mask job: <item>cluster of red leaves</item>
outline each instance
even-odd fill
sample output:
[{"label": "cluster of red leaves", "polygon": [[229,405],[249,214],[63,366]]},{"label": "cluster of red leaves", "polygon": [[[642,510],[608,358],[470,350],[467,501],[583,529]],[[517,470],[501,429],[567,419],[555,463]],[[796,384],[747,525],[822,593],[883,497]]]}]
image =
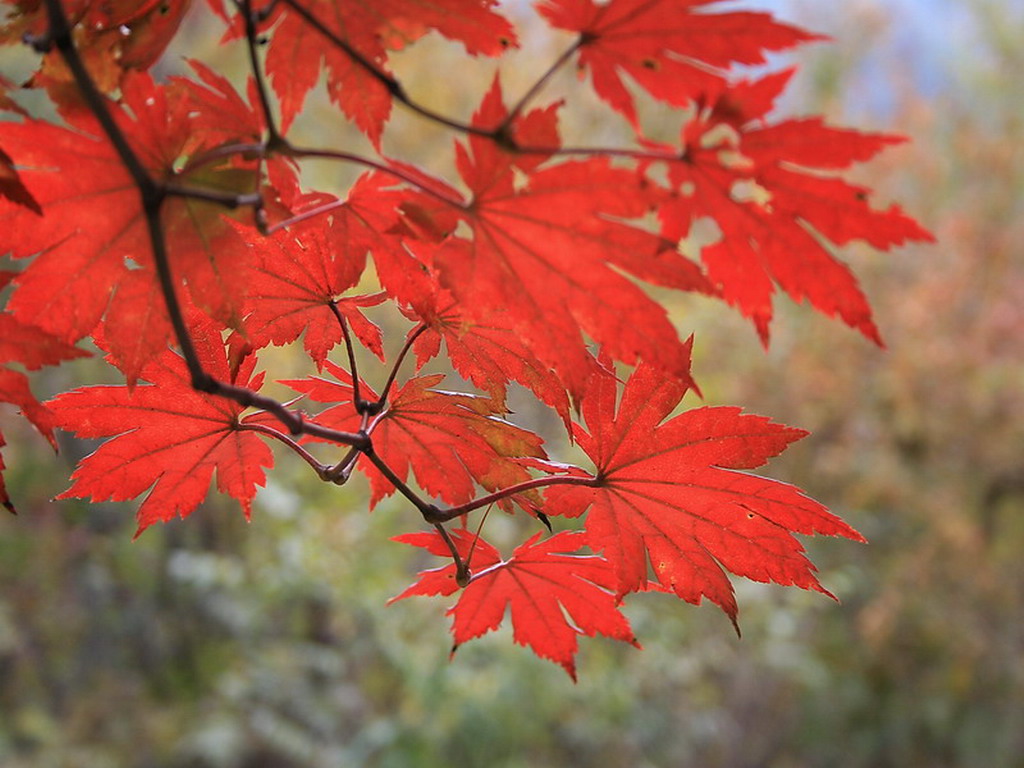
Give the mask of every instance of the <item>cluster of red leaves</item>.
[{"label": "cluster of red leaves", "polygon": [[[81,464],[65,497],[123,500],[143,496],[138,527],[188,514],[201,503],[216,468],[218,489],[238,499],[246,513],[272,459],[267,440],[291,447],[325,480],[343,483],[354,469],[369,476],[372,505],[398,489],[436,529],[398,538],[454,562],[423,575],[401,595],[462,593],[451,611],[456,645],[496,628],[510,605],[515,640],[574,673],[577,634],[636,641],[619,607],[626,594],[653,589],[719,605],[734,622],[738,613],[728,573],[825,592],[794,533],[861,537],[794,487],[748,474],[805,433],[729,407],[674,411],[691,388],[690,347],[640,282],[720,298],[748,317],[767,344],[775,287],[879,341],[868,304],[835,248],[859,239],[881,249],[930,236],[896,206],[877,211],[865,191],[834,174],[902,139],[835,128],[816,118],[773,122],[768,116],[791,71],[741,81],[731,68],[765,62],[765,55],[818,38],[762,13],[718,10],[718,0],[539,0],[539,18],[576,39],[557,65],[574,62],[599,98],[633,124],[637,142],[627,148],[569,148],[559,139],[558,104],[531,108],[539,88],[509,107],[497,76],[468,125],[432,113],[410,98],[388,70],[387,56],[433,31],[462,44],[469,54],[496,57],[517,43],[517,31],[490,0],[278,0],[248,18],[211,0],[238,46],[266,37],[265,67],[241,95],[226,78],[193,61],[195,76],[158,83],[146,72],[173,37],[188,0],[74,2],[64,5],[88,76],[76,73],[57,49],[46,53],[28,87],[46,87],[64,121],[61,125],[25,114],[0,81],[0,107],[21,116],[0,124],[0,230],[21,271],[0,273],[14,288],[0,318],[0,361],[33,369],[84,354],[75,344],[91,337],[125,377],[127,386],[82,387],[39,405],[21,372],[0,368],[0,400],[15,404],[52,442],[55,425],[86,438],[111,438]],[[452,128],[459,183],[437,177],[382,154],[384,130],[396,101]],[[264,376],[254,373],[259,349],[300,339],[313,364],[330,375],[283,382],[326,410],[285,420],[251,409]],[[323,67],[330,97],[381,153],[373,157],[292,146],[286,139]],[[555,410],[594,466],[591,471],[551,462],[536,434],[506,421],[505,393],[514,381]],[[542,519],[582,520],[582,528],[524,542],[506,560],[483,536],[444,526],[492,503]],[[29,36],[42,50],[51,31],[54,0],[7,0],[0,44]],[[689,111],[677,144],[656,143],[644,137],[630,83],[654,99]],[[343,196],[300,188],[302,158],[314,156],[363,165],[368,170]],[[485,394],[445,391],[439,373],[394,381],[410,349],[420,369],[443,348],[454,371]],[[402,351],[393,355],[365,311],[387,303],[414,323]],[[193,362],[178,353],[161,269],[166,269],[195,348]],[[391,370],[378,394],[355,371],[356,340]],[[721,236],[692,261],[680,246],[699,222],[713,220]],[[242,398],[195,390],[194,362]],[[340,461],[325,465],[291,431],[340,448]],[[140,193],[140,175],[163,195],[155,217]],[[83,77],[106,95],[83,99]],[[622,388],[616,363],[636,368]]]}]

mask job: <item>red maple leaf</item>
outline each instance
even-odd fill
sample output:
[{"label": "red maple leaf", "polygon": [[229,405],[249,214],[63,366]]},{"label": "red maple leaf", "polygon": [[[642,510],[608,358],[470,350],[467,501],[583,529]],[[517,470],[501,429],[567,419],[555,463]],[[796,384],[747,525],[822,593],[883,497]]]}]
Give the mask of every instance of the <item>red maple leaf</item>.
[{"label": "red maple leaf", "polygon": [[[421,0],[363,0],[341,3],[314,0],[302,4],[332,34],[343,41],[381,73],[387,74],[387,50],[402,48],[432,28],[446,37],[463,43],[469,53],[495,56],[516,43],[515,33],[509,22],[493,10],[494,0],[438,0],[426,3]],[[321,64],[326,68],[328,95],[378,147],[385,122],[390,115],[392,95],[386,86],[312,25],[289,4],[279,2],[272,20],[279,21],[272,37],[267,55],[267,68],[273,88],[281,102],[282,130],[286,131],[302,107],[307,94],[319,80]]]},{"label": "red maple leaf", "polygon": [[808,433],[727,407],[706,407],[687,411],[666,420],[686,392],[686,386],[661,376],[653,367],[641,364],[631,376],[616,410],[616,380],[607,375],[594,378],[582,403],[588,431],[575,424],[574,437],[598,467],[595,487],[559,485],[547,489],[544,513],[575,517],[587,512],[586,527],[589,545],[606,556],[617,574],[616,592],[619,596],[647,587],[649,561],[657,582],[690,603],[699,604],[704,596],[719,605],[735,624],[738,607],[726,571],[755,580],[797,586],[829,594],[814,577],[814,569],[793,533],[834,535],[864,541],[856,531],[793,486],[734,470],[756,468]]},{"label": "red maple leaf", "polygon": [[331,210],[309,224],[303,223],[266,239],[250,231],[246,236],[255,252],[254,267],[247,281],[250,298],[246,305],[246,330],[255,345],[291,343],[303,332],[305,348],[320,369],[327,355],[344,337],[336,312],[342,315],[359,340],[378,357],[384,359],[380,330],[363,316],[358,309],[379,304],[387,297],[383,293],[367,296],[343,296],[347,290],[357,285],[363,273],[368,251],[386,249],[388,236],[383,231],[397,216],[378,212],[380,204],[375,198],[381,180],[366,176],[357,181],[345,203],[321,195],[309,196],[300,203],[313,209],[331,206]]},{"label": "red maple leaf", "polygon": [[850,269],[835,257],[831,245],[843,245],[858,238],[883,251],[907,241],[932,241],[932,236],[895,205],[883,211],[873,209],[867,201],[869,190],[825,174],[870,158],[886,147],[903,141],[902,137],[833,128],[815,118],[764,124],[764,117],[793,72],[787,71],[752,82],[741,82],[724,91],[711,109],[682,128],[683,159],[668,164],[669,194],[659,207],[663,235],[674,240],[686,236],[692,224],[704,216],[715,221],[722,236],[700,251],[709,278],[725,299],[753,321],[762,339],[767,343],[775,283],[795,301],[808,300],[819,312],[839,318],[871,339],[881,344],[869,305]]},{"label": "red maple leaf", "polygon": [[[579,635],[594,636],[598,634],[639,646],[627,619],[618,609],[614,592],[616,577],[608,562],[599,556],[575,554],[588,542],[581,532],[563,532],[538,542],[539,532],[517,548],[508,560],[502,560],[496,548],[464,529],[456,529],[452,534],[462,557],[467,557],[472,549],[470,582],[448,613],[453,617],[454,651],[459,646],[499,627],[508,608],[511,613],[514,642],[531,648],[539,656],[561,665],[576,680],[575,661]],[[455,564],[421,573],[418,581],[389,602],[415,595],[450,595],[457,590]],[[449,556],[449,551],[438,533],[430,532],[398,536],[393,540],[424,548],[438,556]]]},{"label": "red maple leaf", "polygon": [[725,71],[734,64],[752,65],[765,63],[765,52],[784,50],[820,37],[774,20],[770,14],[745,11],[707,13],[703,7],[715,5],[720,0],[616,0],[603,4],[588,0],[542,0],[537,7],[554,27],[580,33],[579,68],[590,71],[597,94],[636,125],[637,115],[634,100],[622,76],[626,75],[657,99],[676,106],[685,106],[698,96],[713,95],[725,84]]},{"label": "red maple leaf", "polygon": [[[458,145],[458,171],[474,193],[461,215],[472,230],[472,240],[452,236],[433,256],[442,281],[471,317],[486,325],[495,308],[507,311],[510,324],[539,359],[558,373],[573,396],[578,395],[595,365],[582,333],[590,334],[613,358],[634,364],[642,356],[672,376],[688,377],[688,353],[662,307],[621,272],[681,290],[710,290],[698,268],[675,251],[675,244],[621,221],[644,216],[649,205],[635,172],[613,167],[606,157],[567,162],[534,171],[524,186],[517,185],[510,158],[502,162],[493,143],[474,136],[470,143],[473,153]],[[506,114],[497,80],[474,118],[474,125],[489,129]],[[555,114],[549,111],[539,120],[528,114],[516,139],[548,135]]]},{"label": "red maple leaf", "polygon": [[[151,385],[84,387],[59,395],[46,404],[54,414],[55,425],[86,439],[112,437],[81,462],[73,475],[73,486],[56,498],[90,498],[95,501],[125,501],[149,492],[139,508],[137,536],[152,523],[190,515],[205,498],[215,469],[218,490],[237,499],[248,519],[256,487],[265,484],[264,468],[273,466],[272,452],[257,433],[245,429],[245,424],[260,415],[241,417],[243,407],[228,399],[195,391],[183,359],[173,351],[168,350],[145,365],[139,375]],[[220,380],[258,390],[264,374],[252,375],[256,357],[247,357],[233,375],[218,334],[208,327],[198,333],[193,329],[199,358],[205,369]]]},{"label": "red maple leaf", "polygon": [[[50,443],[53,447],[57,447],[53,432],[53,417],[49,410],[35,399],[31,391],[27,377],[22,372],[6,368],[7,364],[14,363],[30,370],[34,370],[75,358],[89,356],[86,352],[69,345],[39,328],[27,325],[6,312],[0,312],[0,402],[10,403],[18,407],[23,415]],[[2,475],[4,464],[0,455],[0,504],[14,513],[14,507],[8,495]],[[0,271],[0,288],[4,287],[14,276],[14,272]],[[0,448],[6,443],[0,433]]]},{"label": "red maple leaf", "polygon": [[[521,457],[545,458],[541,438],[498,417],[502,411],[490,398],[435,389],[445,376],[437,374],[410,379],[388,398],[387,406],[366,429],[373,435],[374,450],[403,482],[412,470],[420,486],[429,494],[451,504],[461,504],[473,499],[476,484],[492,491],[529,480],[531,476],[514,458]],[[349,373],[327,360],[324,367],[339,380],[331,381],[318,377],[282,382],[316,401],[337,404],[317,414],[314,421],[325,426],[346,431],[359,431],[362,419],[353,406],[353,393]],[[370,479],[372,492],[370,507],[394,492],[394,485],[381,474],[367,458],[361,456],[357,465]],[[360,397],[373,402],[378,396],[365,382],[360,383]]]},{"label": "red maple leaf", "polygon": [[[25,185],[44,211],[42,219],[28,208],[0,201],[0,225],[16,234],[8,244],[16,258],[36,257],[15,279],[17,287],[8,306],[16,316],[71,343],[92,332],[110,305],[104,336],[110,352],[131,383],[149,358],[162,350],[171,330],[159,297],[147,228],[138,190],[111,144],[102,135],[96,122],[84,112],[74,112],[72,129],[37,120],[0,124],[0,142],[18,165]],[[188,285],[191,301],[221,322],[239,326],[244,288],[236,279],[245,272],[248,254],[242,239],[225,220],[222,207],[196,199],[172,198],[163,205],[162,217],[171,264],[176,275]],[[211,166],[180,175],[175,166],[193,141],[194,103],[179,97],[178,91],[154,85],[147,75],[132,75],[125,80],[122,106],[110,104],[116,119],[131,138],[142,163],[159,181],[193,182],[212,189],[252,184],[253,174]]]},{"label": "red maple leaf", "polygon": [[469,319],[464,309],[443,289],[423,298],[415,307],[415,316],[427,327],[423,332],[411,331],[418,334],[413,344],[418,369],[440,353],[442,340],[452,366],[459,374],[490,395],[497,403],[505,404],[508,382],[515,381],[532,390],[539,399],[556,410],[568,428],[569,424],[569,402],[564,385],[550,368],[541,362],[515,331],[508,312],[496,308],[484,321],[478,311],[476,320]]}]

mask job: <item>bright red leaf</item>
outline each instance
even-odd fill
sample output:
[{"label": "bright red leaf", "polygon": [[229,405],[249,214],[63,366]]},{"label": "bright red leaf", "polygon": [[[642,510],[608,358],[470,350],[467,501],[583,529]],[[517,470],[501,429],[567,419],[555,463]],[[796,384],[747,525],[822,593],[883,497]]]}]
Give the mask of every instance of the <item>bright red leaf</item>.
[{"label": "bright red leaf", "polygon": [[868,302],[850,269],[835,257],[833,249],[858,238],[883,251],[909,241],[932,241],[932,236],[896,206],[876,211],[867,203],[868,190],[824,173],[868,159],[887,146],[900,143],[903,138],[828,127],[819,119],[791,120],[772,125],[763,120],[792,72],[784,72],[758,81],[741,83],[722,94],[712,110],[687,124],[682,131],[683,160],[668,164],[669,194],[658,207],[664,235],[672,240],[687,236],[693,223],[703,218],[714,220],[721,237],[700,252],[708,277],[724,298],[752,320],[765,343],[768,339],[775,283],[797,303],[805,299],[822,314],[836,316],[874,341],[881,342]]},{"label": "bright red leaf", "polygon": [[[204,499],[216,469],[218,490],[237,499],[248,519],[256,489],[265,483],[264,468],[273,466],[272,452],[257,433],[244,429],[249,418],[240,416],[244,409],[233,401],[195,391],[182,357],[169,350],[143,367],[140,377],[151,383],[131,389],[123,386],[84,387],[59,395],[46,404],[54,414],[55,425],[86,439],[111,438],[81,462],[73,475],[73,485],[57,498],[89,498],[95,501],[126,501],[149,491],[137,512],[138,535],[153,523],[190,515]],[[196,332],[200,359],[206,369],[222,380],[259,390],[264,374],[252,375],[256,358],[249,356],[233,378],[220,341]]]},{"label": "bright red leaf", "polygon": [[733,64],[752,65],[765,63],[765,53],[784,50],[821,37],[776,21],[767,13],[740,11],[708,13],[706,7],[718,6],[719,0],[614,0],[602,5],[593,0],[541,0],[537,7],[554,27],[580,33],[579,69],[590,71],[597,94],[633,123],[637,125],[635,102],[623,76],[628,77],[657,99],[682,108],[698,97],[713,96],[726,84],[725,73]]},{"label": "bright red leaf", "polygon": [[[302,4],[328,31],[353,49],[380,73],[387,73],[387,51],[401,49],[432,28],[446,37],[463,43],[469,53],[493,56],[516,44],[515,33],[508,21],[493,10],[494,0],[363,0],[341,3],[314,0]],[[392,96],[387,87],[339,47],[330,44],[329,39],[286,3],[279,3],[277,12],[272,18],[279,21],[271,40],[267,55],[267,67],[274,90],[281,102],[282,128],[286,131],[301,110],[307,94],[319,80],[321,65],[326,69],[328,95],[378,147],[385,123],[390,115]]]},{"label": "bright red leaf", "polygon": [[[507,312],[513,328],[539,359],[558,373],[573,396],[578,395],[595,364],[584,339],[584,332],[602,344],[612,357],[632,364],[642,357],[674,377],[688,377],[688,354],[662,307],[621,272],[682,290],[710,290],[697,267],[682,257],[672,243],[621,221],[645,215],[649,204],[635,172],[613,167],[606,158],[567,162],[533,171],[526,186],[518,187],[510,162],[497,162],[491,143],[485,152],[471,155],[460,145],[458,154],[459,172],[475,194],[462,215],[472,231],[472,239],[450,238],[434,256],[443,282],[469,315],[485,324],[496,307]],[[475,123],[488,128],[494,117],[505,113],[496,83],[475,118]],[[484,140],[473,139],[474,148]]]},{"label": "bright red leaf", "polygon": [[246,305],[246,330],[255,345],[290,343],[304,333],[304,347],[318,367],[322,367],[327,355],[343,338],[343,331],[333,305],[362,343],[382,360],[383,354],[380,330],[362,315],[359,309],[380,304],[386,297],[383,293],[370,296],[344,296],[347,291],[358,284],[366,264],[366,255],[372,249],[385,247],[382,242],[386,236],[374,227],[381,215],[360,208],[360,202],[378,186],[366,177],[356,184],[347,202],[318,200],[320,205],[338,204],[316,226],[302,225],[267,238],[252,232],[247,238],[255,253],[255,265],[247,281],[251,298]]},{"label": "bright red leaf", "polygon": [[505,403],[508,383],[515,381],[530,389],[543,402],[555,409],[568,427],[569,419],[569,402],[564,385],[549,367],[543,364],[515,332],[508,312],[496,308],[485,320],[470,320],[446,290],[418,303],[416,316],[428,327],[416,337],[413,347],[419,368],[438,355],[444,342],[448,358],[456,371],[501,404]]},{"label": "bright red leaf", "polygon": [[[454,648],[501,626],[506,610],[510,609],[514,641],[530,648],[539,656],[561,665],[576,680],[575,659],[579,635],[594,636],[598,634],[639,646],[627,619],[618,609],[614,592],[616,577],[608,562],[598,556],[574,554],[588,543],[580,532],[563,532],[539,541],[539,532],[515,549],[509,560],[502,560],[493,546],[464,529],[453,531],[461,555],[465,556],[475,543],[471,563],[473,574],[470,582],[448,613],[453,616]],[[453,565],[421,573],[418,582],[392,600],[415,595],[448,595],[457,590]],[[395,540],[424,548],[436,555],[447,556],[448,552],[439,535],[432,532],[399,536]]]},{"label": "bright red leaf", "polygon": [[[8,307],[20,318],[72,343],[92,332],[110,305],[118,309],[104,331],[110,353],[131,382],[149,359],[163,348],[171,330],[164,311],[160,309],[150,244],[138,191],[113,148],[90,117],[80,114],[73,130],[37,120],[0,124],[0,143],[17,163],[25,185],[46,212],[41,220],[32,210],[0,201],[0,226],[16,234],[7,242],[16,258],[36,257],[15,280],[17,287]],[[223,208],[207,202],[173,197],[164,204],[162,219],[173,270],[189,288],[188,295],[194,304],[225,324],[241,324],[241,292],[235,278],[245,272],[248,256],[243,240],[224,219]],[[191,138],[192,105],[140,74],[125,80],[123,109],[112,105],[116,118],[132,140],[142,162],[155,178],[220,189],[252,186],[253,176],[248,172],[208,167],[183,175],[174,170]]]},{"label": "bright red leaf", "polygon": [[807,433],[728,407],[708,407],[690,410],[668,419],[686,391],[685,385],[665,378],[650,366],[642,365],[631,375],[616,409],[616,381],[610,376],[595,377],[582,405],[589,431],[577,425],[573,435],[597,466],[596,486],[562,485],[547,489],[544,513],[575,517],[587,512],[586,525],[589,546],[604,553],[617,575],[616,593],[621,596],[647,587],[649,565],[657,582],[690,603],[699,604],[704,597],[719,605],[735,623],[738,608],[726,571],[757,581],[793,585],[830,594],[820,585],[795,533],[834,535],[862,541],[862,537],[828,510],[789,485],[734,470],[757,468]]}]

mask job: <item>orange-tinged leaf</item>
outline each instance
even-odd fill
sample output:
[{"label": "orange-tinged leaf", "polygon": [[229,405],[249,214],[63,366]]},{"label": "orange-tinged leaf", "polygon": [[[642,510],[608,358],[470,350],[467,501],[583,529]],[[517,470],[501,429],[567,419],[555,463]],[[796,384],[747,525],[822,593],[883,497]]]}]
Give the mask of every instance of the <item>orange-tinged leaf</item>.
[{"label": "orange-tinged leaf", "polygon": [[485,320],[478,311],[476,320],[470,320],[464,311],[445,290],[425,297],[416,306],[416,315],[427,327],[415,340],[413,347],[420,368],[440,352],[442,339],[445,343],[448,358],[456,371],[501,404],[505,402],[508,382],[515,381],[530,389],[543,402],[555,409],[568,427],[569,421],[569,400],[564,386],[552,370],[541,362],[515,331],[508,312],[496,308]]},{"label": "orange-tinged leaf", "polygon": [[[518,457],[546,457],[539,437],[498,417],[499,409],[490,398],[435,389],[444,376],[437,375],[412,378],[390,396],[386,407],[369,425],[375,451],[404,482],[412,471],[424,491],[453,505],[471,501],[477,484],[491,491],[528,481],[531,474],[514,459]],[[338,379],[333,381],[317,377],[282,382],[318,402],[338,403],[315,416],[316,423],[340,430],[359,431],[361,419],[352,404],[353,396],[350,377],[347,372],[327,360],[324,368]],[[394,487],[364,456],[356,464],[371,479],[371,507],[394,491]],[[376,400],[377,394],[362,382],[360,396],[366,400]]]}]

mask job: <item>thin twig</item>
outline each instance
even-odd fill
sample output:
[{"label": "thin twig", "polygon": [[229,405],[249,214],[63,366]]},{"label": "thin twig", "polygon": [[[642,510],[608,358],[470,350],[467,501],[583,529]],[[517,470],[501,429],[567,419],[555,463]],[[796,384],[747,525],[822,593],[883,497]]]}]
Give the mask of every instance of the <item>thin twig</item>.
[{"label": "thin twig", "polygon": [[395,167],[355,154],[336,150],[302,147],[289,144],[284,151],[292,157],[324,159],[346,161],[362,165],[385,173],[413,186],[443,202],[458,208],[465,208],[466,204],[462,199],[448,196],[424,184],[411,175]]},{"label": "thin twig", "polygon": [[179,175],[184,176],[205,166],[238,154],[248,154],[263,158],[266,148],[263,143],[241,142],[236,142],[219,146],[198,154],[190,158],[181,169]]},{"label": "thin twig", "polygon": [[277,129],[275,120],[258,55],[258,45],[257,14],[253,11],[251,0],[239,0],[239,9],[244,18],[245,26],[245,32],[250,69],[255,81],[256,88],[268,135],[267,146],[274,147],[282,138]]},{"label": "thin twig", "polygon": [[237,431],[254,431],[271,437],[283,443],[310,465],[321,479],[325,479],[329,467],[318,460],[303,447],[289,436],[268,426],[257,423],[242,423],[237,426]]},{"label": "thin twig", "polygon": [[360,389],[360,382],[354,348],[348,324],[337,305],[336,301],[332,300],[328,303],[331,310],[339,324],[343,335],[349,361],[350,375],[352,380],[353,402],[356,412],[360,414],[364,412]]},{"label": "thin twig", "polygon": [[437,507],[422,498],[386,464],[375,451],[371,442],[370,445],[362,449],[363,453],[388,480],[395,487],[397,491],[413,504],[420,512],[426,521],[432,524],[444,521],[437,518],[441,512]]},{"label": "thin twig", "polygon": [[501,131],[507,130],[529,102],[535,97],[548,81],[576,52],[584,42],[582,36],[555,60],[552,64],[527,91],[512,108],[496,130]]},{"label": "thin twig", "polygon": [[537,478],[508,487],[463,504],[446,509],[439,509],[427,519],[430,523],[445,522],[519,493],[539,488],[557,485],[576,485],[598,487],[601,481],[598,477],[570,476],[557,476]]},{"label": "thin twig", "polygon": [[414,342],[429,327],[425,324],[422,324],[411,332],[396,359],[392,367],[387,380],[377,400],[377,406],[382,407],[386,402],[391,388],[397,376],[398,370],[412,346]]},{"label": "thin twig", "polygon": [[234,194],[199,188],[187,187],[180,187],[171,183],[166,183],[162,186],[166,196],[193,199],[217,204],[229,209],[233,209],[245,206],[262,206],[262,196],[258,193]]},{"label": "thin twig", "polygon": [[468,558],[463,561],[454,542],[445,528],[442,523],[436,523],[435,528],[438,532],[448,547],[456,566],[456,583],[461,587],[465,587],[469,583],[471,575]]}]

